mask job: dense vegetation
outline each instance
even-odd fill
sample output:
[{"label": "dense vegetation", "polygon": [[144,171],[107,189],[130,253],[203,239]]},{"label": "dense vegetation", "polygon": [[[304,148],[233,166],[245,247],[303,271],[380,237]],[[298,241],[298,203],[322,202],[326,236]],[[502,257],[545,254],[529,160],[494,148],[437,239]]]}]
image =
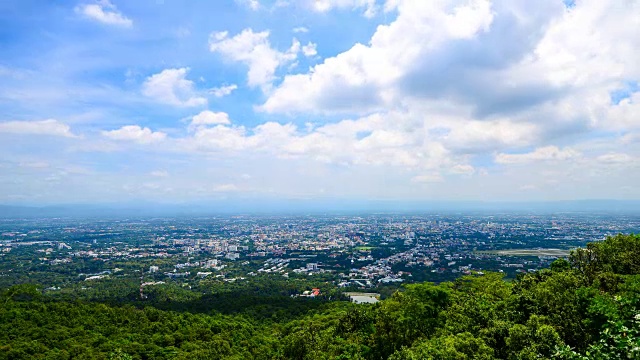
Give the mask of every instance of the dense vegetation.
[{"label": "dense vegetation", "polygon": [[228,292],[182,301],[161,293],[153,294],[148,301],[103,302],[94,300],[63,299],[45,295],[34,285],[18,285],[2,290],[0,313],[0,359],[11,359],[273,359],[533,359],[548,358],[571,359],[640,359],[640,235],[619,235],[574,251],[568,260],[557,260],[547,269],[521,276],[513,281],[505,281],[500,274],[471,275],[437,285],[430,283],[407,285],[387,299],[375,305],[355,305],[342,301],[294,299],[277,292],[258,297],[267,287],[252,292]]}]

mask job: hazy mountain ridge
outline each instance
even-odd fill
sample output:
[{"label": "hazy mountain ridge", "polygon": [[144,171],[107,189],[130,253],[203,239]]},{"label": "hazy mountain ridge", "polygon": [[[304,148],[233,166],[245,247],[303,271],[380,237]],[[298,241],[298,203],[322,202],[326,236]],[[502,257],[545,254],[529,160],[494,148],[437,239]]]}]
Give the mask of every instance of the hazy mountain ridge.
[{"label": "hazy mountain ridge", "polygon": [[35,206],[11,205],[0,205],[0,217],[5,218],[36,217],[45,217],[148,216],[205,215],[248,213],[254,214],[285,213],[297,214],[314,213],[371,213],[454,212],[481,212],[485,211],[498,212],[527,212],[544,213],[563,212],[640,213],[640,200],[585,200],[542,202],[488,202],[476,201],[454,202],[356,201],[334,200],[302,201],[298,200],[282,201],[247,200],[245,201],[225,201],[206,203],[178,204],[133,203],[123,204],[74,204]]}]

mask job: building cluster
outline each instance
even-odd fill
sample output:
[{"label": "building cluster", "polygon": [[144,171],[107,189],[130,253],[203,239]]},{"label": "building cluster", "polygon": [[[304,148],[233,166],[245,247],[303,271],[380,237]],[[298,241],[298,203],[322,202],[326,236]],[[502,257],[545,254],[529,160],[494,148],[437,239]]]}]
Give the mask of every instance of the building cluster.
[{"label": "building cluster", "polygon": [[[24,261],[26,254],[33,253],[32,262],[49,266],[68,266],[77,262],[114,268],[116,264],[142,264],[134,269],[154,278],[153,284],[171,280],[211,278],[232,281],[249,276],[274,275],[288,277],[333,276],[337,284],[344,287],[366,287],[410,281],[448,274],[480,274],[487,271],[501,271],[510,274],[535,270],[568,253],[569,249],[621,232],[639,232],[640,218],[631,216],[529,215],[435,215],[298,216],[242,216],[188,219],[184,218],[139,220],[87,221],[62,225],[52,220],[25,222],[20,225],[0,223],[0,257],[8,264],[7,260]],[[98,274],[86,277],[90,282],[104,279],[110,274]]]}]

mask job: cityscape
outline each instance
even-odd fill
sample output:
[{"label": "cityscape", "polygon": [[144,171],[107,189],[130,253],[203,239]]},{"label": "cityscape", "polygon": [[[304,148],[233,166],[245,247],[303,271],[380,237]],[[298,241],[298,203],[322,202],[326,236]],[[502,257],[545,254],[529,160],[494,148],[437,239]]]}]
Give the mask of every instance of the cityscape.
[{"label": "cityscape", "polygon": [[147,0],[0,0],[0,360],[587,360],[640,359],[640,0],[235,0],[213,1]]},{"label": "cityscape", "polygon": [[188,218],[90,219],[7,219],[0,221],[0,284],[8,286],[38,277],[49,292],[70,291],[80,288],[90,288],[101,282],[107,283],[141,278],[140,293],[143,301],[145,287],[177,285],[208,291],[203,284],[214,282],[222,284],[268,278],[280,280],[303,279],[307,287],[298,289],[297,295],[313,295],[313,288],[326,292],[331,289],[377,293],[380,287],[398,288],[403,283],[448,281],[463,275],[481,276],[486,272],[499,272],[510,278],[547,267],[557,258],[566,258],[571,250],[619,233],[640,232],[640,216],[569,213],[525,215],[527,214],[496,214],[443,214],[405,215],[399,214],[276,216],[220,216]]}]

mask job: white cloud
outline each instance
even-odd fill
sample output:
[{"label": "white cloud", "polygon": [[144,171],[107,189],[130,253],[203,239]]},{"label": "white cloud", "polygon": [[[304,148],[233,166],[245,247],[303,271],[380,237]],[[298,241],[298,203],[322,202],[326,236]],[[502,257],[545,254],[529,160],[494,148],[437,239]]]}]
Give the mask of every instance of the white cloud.
[{"label": "white cloud", "polygon": [[305,56],[310,57],[317,55],[317,44],[310,42],[306,45],[305,44],[302,48],[302,51]]},{"label": "white cloud", "polygon": [[[459,6],[451,6],[448,2],[404,1],[399,7],[399,16],[390,25],[379,25],[368,45],[356,44],[350,49],[317,65],[307,74],[288,75],[270,96],[261,108],[268,112],[365,112],[390,106],[386,100],[392,100],[395,94],[401,90],[403,80],[413,71],[421,70],[421,66],[433,63],[428,60],[440,56],[450,56],[439,52],[446,51],[449,43],[466,41],[472,42],[478,35],[487,31],[492,23],[494,16],[490,2],[483,0],[475,0]],[[332,2],[319,2],[317,6],[321,8],[334,6]],[[437,74],[444,77],[448,72],[437,68]],[[439,88],[440,84],[429,84],[428,79],[425,84]],[[460,57],[468,58],[471,54],[460,53]],[[413,75],[412,80],[421,76]]]},{"label": "white cloud", "polygon": [[526,163],[538,161],[553,161],[551,160],[560,161],[574,159],[581,156],[580,152],[570,148],[561,149],[556,146],[545,146],[547,147],[536,148],[533,152],[521,154],[509,154],[501,153],[496,155],[495,159],[496,163],[505,164],[513,164]]},{"label": "white cloud", "polygon": [[305,33],[309,32],[309,29],[305,27],[297,27],[293,29],[293,32],[296,33]]},{"label": "white cloud", "polygon": [[[536,145],[538,139],[597,128],[622,130],[639,127],[640,92],[636,91],[618,104],[611,104],[610,92],[640,79],[640,70],[634,65],[640,55],[640,25],[637,14],[640,9],[637,2],[624,2],[587,0],[579,2],[569,11],[560,1],[543,0],[534,4],[525,0],[506,1],[471,0],[463,1],[423,1],[400,0],[387,2],[387,10],[397,10],[397,18],[387,25],[380,25],[368,43],[355,45],[347,51],[326,59],[306,73],[287,75],[259,109],[271,113],[353,113],[360,114],[412,107],[416,104],[430,104],[425,114],[435,121],[440,117],[455,114],[462,119],[457,133],[471,133],[464,126],[467,121],[479,130],[487,120],[494,121],[494,133],[500,147]],[[460,143],[456,146],[476,148],[473,142]],[[471,137],[481,138],[482,130]],[[486,137],[487,149],[492,140]],[[319,3],[320,8],[333,6]]]},{"label": "white cloud", "polygon": [[223,112],[214,112],[206,110],[192,117],[192,120],[189,126],[189,131],[194,131],[200,127],[208,125],[221,125],[219,124],[227,125],[231,123],[228,114]]},{"label": "white cloud", "polygon": [[142,93],[148,97],[165,104],[182,107],[189,107],[202,106],[207,104],[207,99],[196,94],[193,81],[186,79],[189,68],[176,68],[174,69],[166,69],[159,73],[151,76],[146,79],[142,87]]},{"label": "white cloud", "polygon": [[[639,1],[592,0],[578,1],[570,11],[565,11],[557,21],[553,22],[536,48],[535,53],[538,64],[543,71],[542,75],[557,84],[580,86],[614,85],[615,82],[640,77],[640,70],[635,65],[640,51],[638,47],[640,43],[640,16],[640,5]],[[606,73],[600,70],[607,67]]]},{"label": "white cloud", "polygon": [[384,64],[384,59],[376,60],[359,56],[364,49],[364,45],[356,45],[351,51],[340,54],[336,57],[327,59],[323,64],[316,65],[310,73],[306,74],[287,75],[282,83],[272,92],[267,100],[259,109],[270,113],[302,113],[306,112],[327,113],[341,111],[364,112],[368,110],[382,108],[380,95],[376,90],[377,84],[375,79],[369,77],[369,73],[384,74],[394,70]]},{"label": "white cloud", "polygon": [[[436,154],[439,147],[443,149],[435,162],[451,173],[462,169],[451,169],[455,156],[495,155],[495,161],[503,163],[528,162],[579,158],[580,152],[569,147],[562,149],[543,145],[577,133],[587,134],[594,130],[631,132],[640,127],[640,92],[631,88],[628,97],[616,104],[611,101],[610,92],[640,81],[640,70],[634,65],[640,57],[640,25],[639,14],[640,2],[584,0],[568,10],[561,1],[545,0],[534,3],[525,0],[505,1],[474,0],[456,1],[432,1],[398,0],[385,2],[385,11],[398,13],[388,25],[380,25],[367,43],[357,44],[303,73],[286,76],[258,109],[270,113],[301,114],[385,114],[402,112],[407,118],[404,136],[411,140],[410,131],[422,134],[422,140],[413,139],[406,148],[414,152],[407,164],[424,163],[416,154],[427,144],[434,144],[426,153]],[[358,6],[363,7],[364,2],[327,2],[313,4],[320,11]],[[514,150],[529,147],[538,149],[529,154],[513,154]],[[324,139],[314,132],[317,141],[306,146],[317,149]],[[622,140],[632,143],[636,136],[629,132]]]},{"label": "white cloud", "polygon": [[532,184],[527,184],[519,187],[519,189],[523,191],[527,191],[536,190],[537,188],[538,187]]},{"label": "white cloud", "polygon": [[128,125],[116,130],[106,131],[102,131],[102,135],[112,140],[129,141],[141,144],[147,144],[156,143],[162,141],[166,138],[166,133],[160,132],[154,132],[146,127],[143,128],[136,125]]},{"label": "white cloud", "polygon": [[640,133],[636,132],[631,132],[622,136],[621,140],[622,144],[628,145],[626,144],[640,143]]},{"label": "white cloud", "polygon": [[257,0],[235,0],[236,2],[237,3],[243,6],[245,6],[249,8],[254,11],[256,11],[260,9],[261,5],[259,1]]},{"label": "white cloud", "polygon": [[156,177],[168,177],[169,175],[169,173],[165,170],[155,170],[150,173],[151,176]]},{"label": "white cloud", "polygon": [[605,104],[604,107],[609,107],[605,116],[606,120],[601,122],[603,122],[603,126],[612,128],[625,130],[632,129],[640,129],[640,91],[638,91],[621,100],[618,104],[610,105]]},{"label": "white cloud", "polygon": [[411,179],[411,182],[416,183],[436,183],[444,181],[444,180],[441,175],[437,174],[431,174],[429,175],[420,175],[416,176]]},{"label": "white cloud", "polygon": [[36,161],[32,162],[22,162],[18,165],[23,168],[42,169],[46,169],[51,167],[51,165],[47,162],[39,161]]},{"label": "white cloud", "polygon": [[71,131],[69,126],[55,119],[46,119],[48,120],[34,121],[9,121],[0,123],[0,133],[22,134],[45,135],[67,137],[76,137]]},{"label": "white cloud", "polygon": [[75,12],[84,16],[105,24],[129,28],[133,26],[133,21],[125,16],[117,10],[117,8],[107,0],[101,0],[97,3],[93,4],[86,4],[80,5],[75,8]]},{"label": "white cloud", "polygon": [[183,146],[192,150],[206,152],[229,151],[248,151],[265,150],[272,154],[277,154],[279,148],[284,145],[295,132],[295,126],[290,124],[284,125],[272,122],[268,122],[253,128],[250,133],[244,126],[231,126],[219,125],[212,127],[198,127],[191,138],[182,139]]},{"label": "white cloud", "polygon": [[454,121],[449,124],[450,128],[448,134],[441,138],[448,148],[463,153],[479,153],[491,150],[495,150],[507,147],[514,147],[525,146],[535,142],[541,136],[539,127],[534,124],[526,123],[522,123],[506,120],[482,121],[466,119],[461,121]]},{"label": "white cloud", "polygon": [[240,190],[235,184],[222,184],[214,186],[212,190],[215,192],[236,192]]},{"label": "white cloud", "polygon": [[333,9],[350,9],[365,8],[364,16],[370,18],[376,15],[378,9],[376,4],[376,0],[307,0],[313,10],[324,13],[329,11]]},{"label": "white cloud", "polygon": [[208,151],[231,150],[241,150],[247,147],[247,141],[245,137],[246,131],[244,127],[230,127],[219,125],[214,127],[208,128],[203,127],[197,129],[192,139],[185,140],[185,146],[197,150]]},{"label": "white cloud", "polygon": [[235,84],[230,84],[232,85],[226,85],[219,87],[210,89],[209,92],[210,93],[216,97],[222,97],[230,95],[233,91],[237,89],[239,87]]},{"label": "white cloud", "polygon": [[451,173],[455,174],[468,175],[474,174],[476,170],[473,166],[466,164],[459,164],[454,166],[450,169]]},{"label": "white cloud", "polygon": [[281,52],[271,47],[269,40],[269,31],[255,32],[251,29],[245,29],[240,33],[230,38],[228,32],[219,32],[210,34],[209,45],[210,51],[220,53],[224,58],[245,64],[249,67],[248,76],[248,85],[252,87],[260,86],[267,90],[275,78],[275,72],[280,67],[295,60],[300,49],[300,44],[295,38],[291,47],[285,52]]},{"label": "white cloud", "polygon": [[621,164],[628,163],[634,161],[633,157],[627,154],[623,153],[617,153],[611,152],[613,153],[609,153],[601,155],[596,158],[596,160],[602,163],[609,164]]},{"label": "white cloud", "polygon": [[[258,184],[261,189],[275,189],[283,194],[317,194],[320,188],[332,196],[398,196],[408,198],[462,198],[513,199],[537,196],[552,198],[640,196],[633,180],[640,177],[640,94],[636,85],[640,78],[640,30],[638,1],[582,0],[568,11],[560,0],[466,0],[304,1],[305,10],[322,11],[387,11],[371,37],[307,70],[292,67],[301,56],[317,56],[314,43],[294,40],[289,49],[268,32],[211,33],[209,46],[221,59],[248,67],[248,84],[264,91],[265,99],[259,109],[267,113],[268,123],[231,121],[226,113],[207,111],[188,119],[182,139],[136,126],[111,136],[137,142],[147,138],[163,138],[162,146],[146,147],[143,151],[176,152],[176,156],[193,156],[193,167],[156,181],[187,189],[196,181],[210,195],[213,186],[223,186],[235,178],[240,186]],[[148,77],[142,92],[153,99],[180,107],[203,105],[191,115],[207,108],[205,96],[228,96],[240,83],[199,92],[185,67]],[[123,147],[106,136],[78,145],[75,152],[117,150]],[[72,134],[70,130],[45,131],[0,123],[3,132]],[[4,98],[34,100],[39,92],[7,87]],[[47,90],[57,103],[69,97],[91,103],[80,89],[72,93]],[[14,71],[0,66],[0,76],[11,83]],[[124,98],[100,91],[100,98]],[[1,191],[17,194],[25,191],[0,187]],[[521,196],[520,185],[535,190]],[[150,169],[167,167],[165,162],[157,162]],[[251,173],[255,177],[243,180],[242,173]],[[491,160],[498,164],[526,166],[492,166]],[[295,117],[283,118],[278,115],[291,113]],[[104,154],[116,157],[123,153]]]},{"label": "white cloud", "polygon": [[180,143],[182,147],[192,151],[203,152],[214,152],[227,151],[252,153],[257,152],[285,159],[305,158],[327,163],[350,165],[385,166],[402,167],[413,169],[429,169],[437,172],[455,164],[456,155],[451,153],[439,142],[423,138],[423,134],[412,127],[403,119],[401,114],[385,114],[366,117],[355,120],[347,120],[303,130],[292,124],[283,124],[268,122],[250,129],[240,126],[231,126],[219,125],[212,127],[196,127],[192,137],[181,139]]}]

